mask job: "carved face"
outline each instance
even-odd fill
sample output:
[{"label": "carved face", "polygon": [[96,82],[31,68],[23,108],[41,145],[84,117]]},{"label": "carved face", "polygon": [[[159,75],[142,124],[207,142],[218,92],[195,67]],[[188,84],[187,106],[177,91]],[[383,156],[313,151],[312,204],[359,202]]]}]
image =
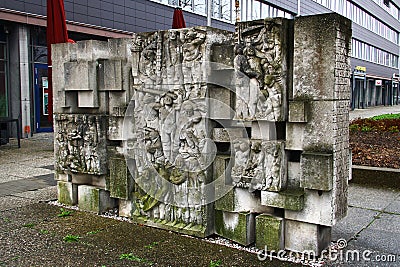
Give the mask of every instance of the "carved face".
[{"label": "carved face", "polygon": [[182,106],[182,111],[184,115],[189,116],[187,117],[193,116],[194,112],[193,106],[189,103],[187,103]]},{"label": "carved face", "polygon": [[177,36],[177,32],[175,31],[169,31],[169,39],[172,40],[176,40]]}]

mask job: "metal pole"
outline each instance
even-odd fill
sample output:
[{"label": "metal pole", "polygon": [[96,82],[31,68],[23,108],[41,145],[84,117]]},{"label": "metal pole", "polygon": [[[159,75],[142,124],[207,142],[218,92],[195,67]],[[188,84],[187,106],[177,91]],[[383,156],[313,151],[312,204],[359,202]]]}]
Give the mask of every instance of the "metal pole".
[{"label": "metal pole", "polygon": [[301,0],[298,0],[297,3],[297,16],[301,16]]},{"label": "metal pole", "polygon": [[212,11],[212,1],[214,0],[207,0],[207,26],[211,26],[211,20],[212,14],[211,9]]}]

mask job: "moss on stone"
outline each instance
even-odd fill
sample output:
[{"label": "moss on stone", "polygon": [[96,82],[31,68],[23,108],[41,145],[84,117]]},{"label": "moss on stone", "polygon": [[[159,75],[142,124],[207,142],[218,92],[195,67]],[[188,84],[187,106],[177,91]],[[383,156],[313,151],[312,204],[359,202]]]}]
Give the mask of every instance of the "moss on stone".
[{"label": "moss on stone", "polygon": [[283,219],[269,215],[260,215],[256,217],[256,247],[260,249],[265,249],[269,251],[273,250],[278,251],[282,249],[283,239],[282,241],[283,233]]},{"label": "moss on stone", "polygon": [[[252,215],[249,213],[236,213],[223,211],[219,210],[215,210],[215,226],[217,234],[243,245],[248,245],[253,242],[252,237],[248,234],[251,232],[249,228],[251,225],[250,220],[252,219]],[[224,218],[224,214],[228,216],[233,216],[237,217],[237,223],[234,225],[228,225],[229,223]],[[230,227],[233,226],[233,228]]]}]

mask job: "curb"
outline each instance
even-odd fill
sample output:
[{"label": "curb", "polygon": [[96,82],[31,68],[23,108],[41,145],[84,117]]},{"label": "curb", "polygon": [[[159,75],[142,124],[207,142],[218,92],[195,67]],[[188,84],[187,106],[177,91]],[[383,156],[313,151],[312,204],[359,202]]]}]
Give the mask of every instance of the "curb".
[{"label": "curb", "polygon": [[396,189],[400,189],[400,169],[387,168],[352,165],[352,179],[349,181],[356,184],[375,186],[373,187],[383,187]]}]

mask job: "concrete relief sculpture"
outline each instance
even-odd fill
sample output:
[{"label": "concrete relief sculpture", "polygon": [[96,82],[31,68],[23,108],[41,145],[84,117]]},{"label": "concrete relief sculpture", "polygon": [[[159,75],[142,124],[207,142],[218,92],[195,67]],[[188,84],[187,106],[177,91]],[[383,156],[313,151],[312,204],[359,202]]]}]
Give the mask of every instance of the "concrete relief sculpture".
[{"label": "concrete relief sculpture", "polygon": [[247,188],[251,192],[258,190],[275,191],[277,192],[283,190],[286,183],[286,174],[284,148],[284,141],[266,141],[258,140],[238,139],[234,141],[234,163],[232,169],[232,179],[234,187]]},{"label": "concrete relief sculpture", "polygon": [[175,30],[150,34],[136,35],[131,55],[138,60],[132,60],[139,70],[131,72],[138,78],[135,83],[134,133],[135,139],[134,158],[138,167],[135,182],[139,185],[135,191],[136,207],[135,216],[148,220],[163,220],[162,225],[185,227],[189,230],[200,231],[204,228],[203,221],[204,205],[202,201],[203,187],[206,180],[208,164],[206,140],[208,132],[205,119],[207,112],[205,98],[207,85],[204,81],[201,69],[204,52],[204,45],[206,38],[206,31],[196,28],[191,29]]},{"label": "concrete relief sculpture", "polygon": [[56,144],[56,167],[59,171],[63,171],[75,173],[83,173],[99,175],[106,173],[104,162],[105,144],[103,140],[104,136],[103,129],[101,129],[100,123],[101,117],[90,115],[60,115],[56,117],[56,136],[55,140]]},{"label": "concrete relief sculpture", "polygon": [[[200,27],[143,33],[135,33],[131,39],[81,42],[77,44],[54,45],[53,72],[55,95],[55,164],[59,201],[71,205],[77,204],[82,209],[101,213],[117,207],[119,215],[130,218],[135,222],[202,237],[216,234],[244,245],[254,244],[261,249],[301,251],[312,250],[318,253],[329,245],[332,226],[347,213],[347,181],[349,170],[348,118],[350,74],[351,21],[336,14],[298,17],[292,20],[279,18],[237,23],[237,34],[207,27]],[[316,65],[302,55],[313,55]]]},{"label": "concrete relief sculpture", "polygon": [[236,114],[235,119],[244,120],[252,120],[283,121],[282,107],[286,73],[284,61],[286,60],[286,56],[282,49],[281,37],[281,20],[277,19],[267,19],[264,21],[260,21],[245,23],[239,25],[239,42],[236,46],[235,51],[236,56],[234,61],[235,71],[237,96],[236,103]]}]

